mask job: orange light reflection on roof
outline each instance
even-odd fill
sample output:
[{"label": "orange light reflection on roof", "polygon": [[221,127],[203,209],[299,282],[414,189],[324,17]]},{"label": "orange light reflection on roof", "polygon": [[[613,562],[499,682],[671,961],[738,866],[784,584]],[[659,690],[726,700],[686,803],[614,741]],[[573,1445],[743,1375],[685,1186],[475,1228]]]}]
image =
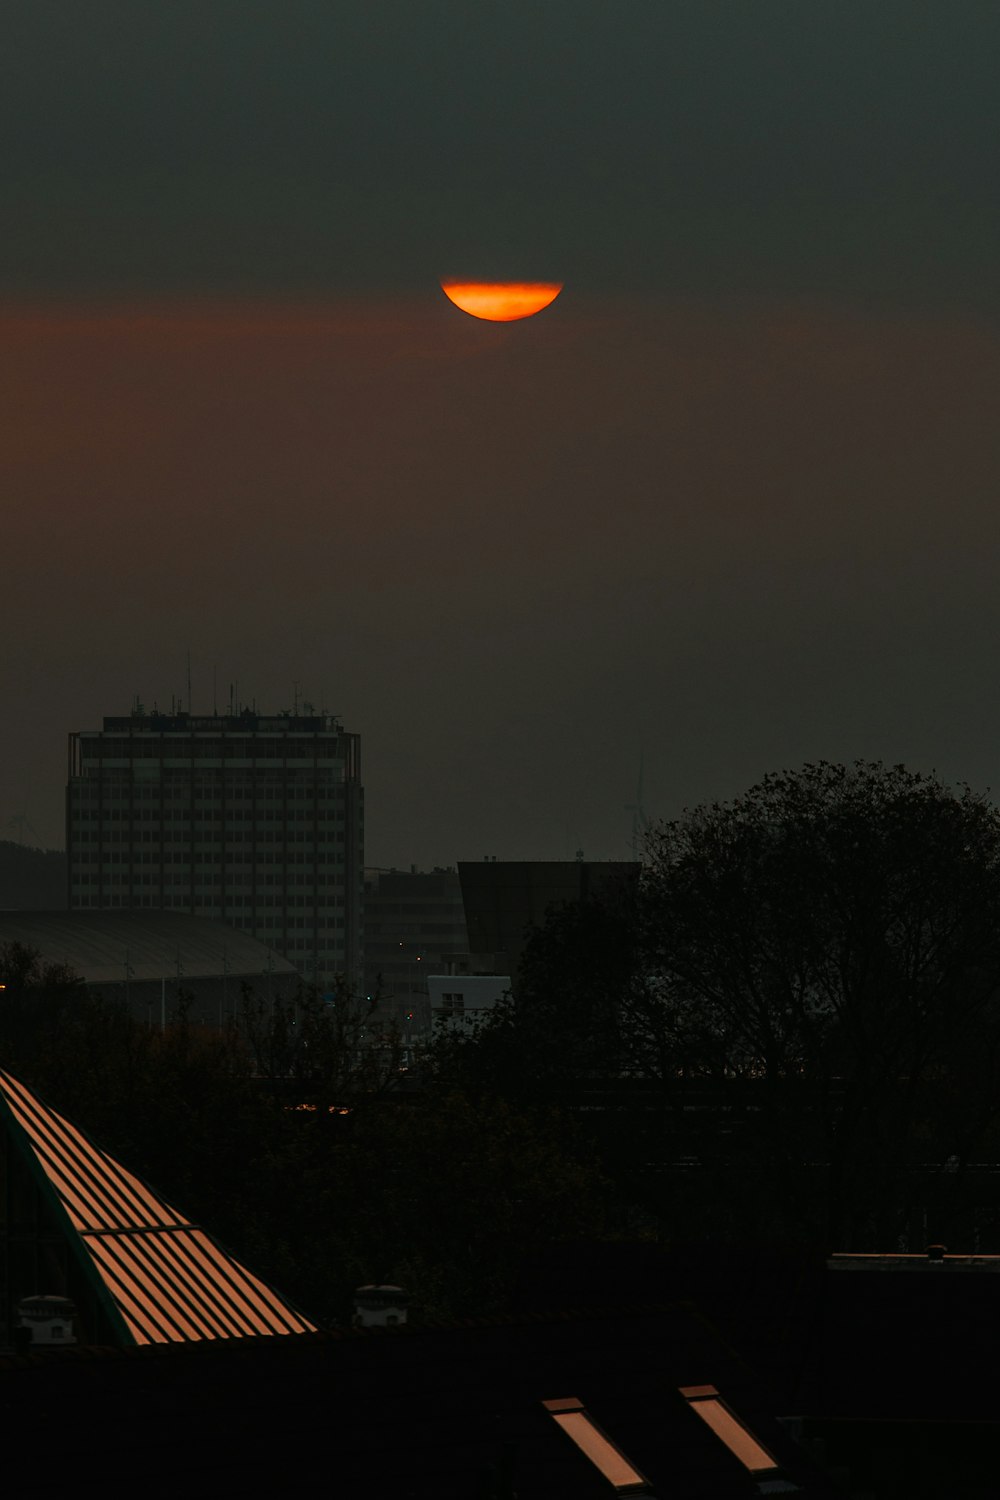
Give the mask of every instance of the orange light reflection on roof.
[{"label": "orange light reflection on roof", "polygon": [[113,1158],[92,1143],[68,1121],[40,1101],[17,1080],[0,1071],[0,1093],[24,1134],[136,1343],[160,1343],[315,1331],[315,1327],[249,1270],[222,1250],[202,1228],[186,1219]]},{"label": "orange light reflection on roof", "polygon": [[766,1473],[779,1468],[774,1458],[754,1437],[748,1428],[722,1401],[714,1386],[680,1388],[691,1407],[751,1473]]},{"label": "orange light reflection on roof", "polygon": [[205,1338],[204,1331],[164,1298],[162,1288],[136,1264],[132,1246],[112,1236],[92,1238],[87,1247],[137,1342],[177,1342]]},{"label": "orange light reflection on roof", "polygon": [[444,281],[442,288],[449,300],[463,311],[479,319],[502,322],[519,320],[536,314],[552,303],[562,290],[563,283],[541,282],[468,282]]},{"label": "orange light reflection on roof", "polygon": [[628,1495],[648,1492],[648,1484],[644,1477],[597,1425],[578,1399],[571,1397],[543,1401],[553,1419],[610,1483],[618,1495]]}]

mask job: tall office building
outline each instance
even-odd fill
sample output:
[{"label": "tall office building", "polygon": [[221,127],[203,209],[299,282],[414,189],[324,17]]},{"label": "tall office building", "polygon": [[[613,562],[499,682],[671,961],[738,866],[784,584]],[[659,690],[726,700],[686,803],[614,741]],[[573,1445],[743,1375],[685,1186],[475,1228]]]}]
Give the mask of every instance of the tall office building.
[{"label": "tall office building", "polygon": [[356,985],[362,978],[363,820],[359,735],[346,733],[336,718],[314,714],[266,716],[247,710],[231,715],[149,714],[139,707],[128,717],[105,717],[103,730],[70,734],[66,829],[71,909],[152,908],[211,917],[253,934],[325,989],[340,974]]}]

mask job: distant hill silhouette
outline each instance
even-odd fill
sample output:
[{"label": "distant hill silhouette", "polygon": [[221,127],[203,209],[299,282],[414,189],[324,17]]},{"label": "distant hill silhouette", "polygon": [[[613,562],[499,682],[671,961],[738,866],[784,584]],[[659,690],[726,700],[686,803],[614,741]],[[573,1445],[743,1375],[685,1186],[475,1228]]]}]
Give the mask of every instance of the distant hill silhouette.
[{"label": "distant hill silhouette", "polygon": [[30,847],[9,840],[0,840],[0,909],[59,910],[67,909],[67,860],[64,852]]}]

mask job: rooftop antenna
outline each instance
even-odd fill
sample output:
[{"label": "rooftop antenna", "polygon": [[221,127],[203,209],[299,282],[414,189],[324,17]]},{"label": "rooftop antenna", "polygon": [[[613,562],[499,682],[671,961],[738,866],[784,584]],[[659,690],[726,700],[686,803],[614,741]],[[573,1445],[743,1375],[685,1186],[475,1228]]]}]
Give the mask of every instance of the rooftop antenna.
[{"label": "rooftop antenna", "polygon": [[190,716],[192,708],[191,671],[191,656],[190,649],[188,649],[186,659],[187,697],[187,711]]},{"label": "rooftop antenna", "polygon": [[298,717],[299,705],[299,691],[301,684],[299,680],[293,680],[293,711],[295,716]]},{"label": "rooftop antenna", "polygon": [[217,698],[217,665],[213,664],[213,716],[218,717]]}]

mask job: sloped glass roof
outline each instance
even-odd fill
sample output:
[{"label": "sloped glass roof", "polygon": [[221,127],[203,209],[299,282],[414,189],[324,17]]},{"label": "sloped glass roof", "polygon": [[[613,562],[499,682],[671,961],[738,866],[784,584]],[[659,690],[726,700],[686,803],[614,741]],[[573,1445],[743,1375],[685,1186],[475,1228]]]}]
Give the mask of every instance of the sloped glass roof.
[{"label": "sloped glass roof", "polygon": [[557,1424],[595,1466],[614,1488],[616,1494],[624,1496],[649,1492],[649,1487],[644,1477],[594,1421],[577,1397],[544,1400],[543,1404]]},{"label": "sloped glass roof", "polygon": [[744,1466],[753,1474],[777,1471],[778,1466],[772,1455],[758,1442],[749,1429],[723,1402],[715,1386],[705,1385],[680,1388],[680,1393],[696,1413]]},{"label": "sloped glass roof", "polygon": [[15,1079],[0,1070],[0,1093],[18,1130],[21,1146],[31,1153],[135,1344],[179,1342],[309,1332],[316,1328],[278,1294],[219,1247],[206,1231],[187,1219]]}]

